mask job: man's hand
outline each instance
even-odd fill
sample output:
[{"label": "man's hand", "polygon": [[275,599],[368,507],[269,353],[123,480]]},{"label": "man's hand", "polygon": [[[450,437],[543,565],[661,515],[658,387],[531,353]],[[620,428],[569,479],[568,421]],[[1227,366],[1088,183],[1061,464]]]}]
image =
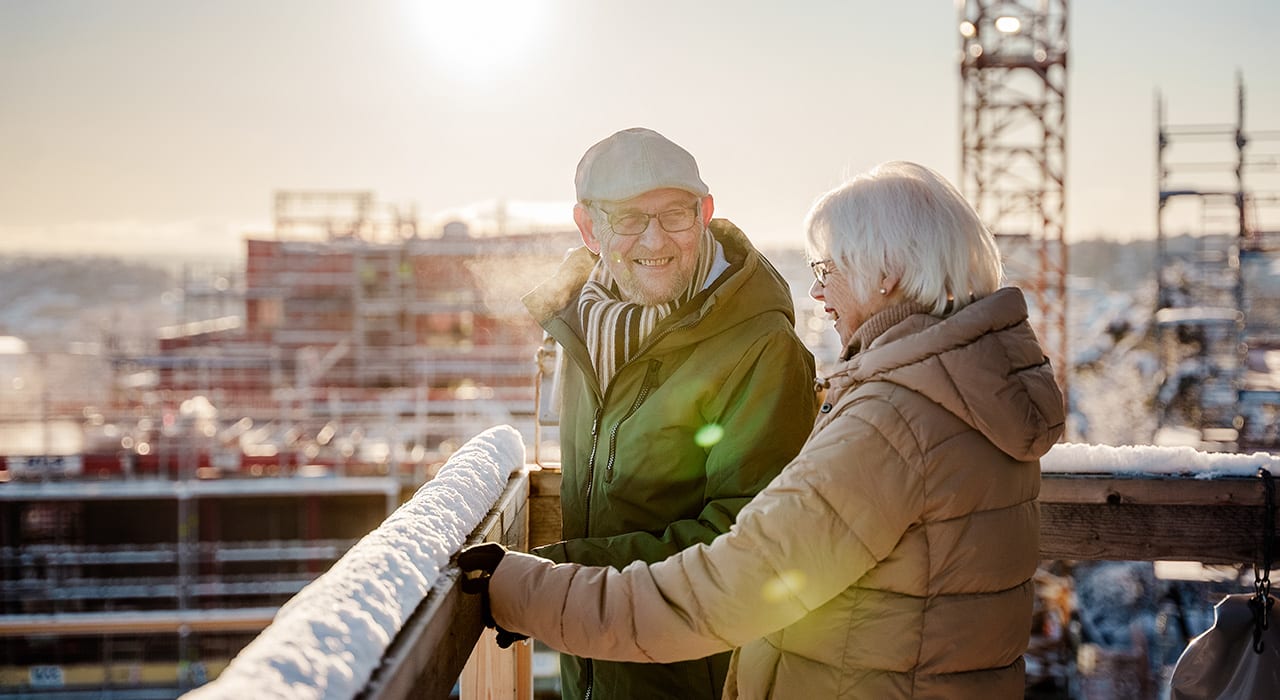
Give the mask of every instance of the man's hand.
[{"label": "man's hand", "polygon": [[506,554],[506,550],[502,545],[490,542],[464,547],[457,556],[457,562],[462,573],[461,588],[464,593],[481,595],[483,620],[486,626],[495,629],[497,633],[497,643],[502,648],[507,648],[517,641],[528,639],[527,635],[522,635],[508,631],[497,625],[492,617],[489,604],[488,587],[490,578]]}]

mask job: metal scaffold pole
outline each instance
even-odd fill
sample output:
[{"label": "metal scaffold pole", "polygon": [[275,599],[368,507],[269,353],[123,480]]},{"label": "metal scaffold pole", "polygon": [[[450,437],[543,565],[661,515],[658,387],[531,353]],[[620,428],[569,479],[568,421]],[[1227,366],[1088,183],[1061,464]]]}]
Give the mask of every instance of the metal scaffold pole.
[{"label": "metal scaffold pole", "polygon": [[1064,393],[1068,390],[1067,294],[1066,287],[1068,252],[1064,238],[1065,224],[1067,60],[1067,0],[1016,1],[1006,0],[965,0],[960,9],[961,60],[961,189],[1000,242],[1009,283],[1020,286],[1027,294],[1032,323],[1043,342]]}]

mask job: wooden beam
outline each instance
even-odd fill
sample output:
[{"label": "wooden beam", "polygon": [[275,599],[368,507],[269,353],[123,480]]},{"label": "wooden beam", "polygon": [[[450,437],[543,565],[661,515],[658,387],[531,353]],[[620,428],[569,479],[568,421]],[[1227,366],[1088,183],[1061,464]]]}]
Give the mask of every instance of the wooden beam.
[{"label": "wooden beam", "polygon": [[[1208,563],[1251,563],[1260,556],[1264,495],[1260,479],[1244,477],[1201,479],[1184,476],[1132,477],[1108,475],[1045,474],[1041,483],[1041,550],[1045,559],[1126,560],[1190,560]],[[530,474],[530,547],[560,540],[560,471],[543,469]]]},{"label": "wooden beam", "polygon": [[562,537],[562,527],[560,493],[562,481],[562,474],[560,469],[543,469],[530,471],[530,524],[529,547],[535,547],[560,541]]},{"label": "wooden beam", "polygon": [[1182,560],[1216,564],[1237,564],[1259,561],[1263,508],[1232,506],[1069,504],[1041,503],[1041,557],[1045,559],[1082,560],[1128,560],[1133,561]]},{"label": "wooden beam", "polygon": [[448,698],[483,628],[481,604],[478,596],[463,594],[458,583],[460,572],[452,566],[438,578],[436,585],[400,631],[381,663],[360,697],[383,700],[409,698],[440,699]]},{"label": "wooden beam", "polygon": [[1212,479],[1198,479],[1191,477],[1121,477],[1110,475],[1069,474],[1044,474],[1042,478],[1040,497],[1042,503],[1173,505],[1214,506],[1230,505],[1264,506],[1263,486],[1260,479],[1243,477],[1227,477]]},{"label": "wooden beam", "polygon": [[1153,561],[1158,560],[1182,560],[1216,564],[1239,564],[1260,561],[1265,511],[1263,485],[1260,479],[1244,477],[1201,479],[1180,476],[1158,477],[1127,477],[1087,475],[1043,475],[1041,493],[1041,554],[1044,559]]},{"label": "wooden beam", "polygon": [[[496,645],[496,630],[484,629],[461,673],[459,680],[461,700],[495,700],[499,699],[528,700],[532,697],[532,642],[518,642],[504,650]],[[527,487],[524,492],[514,493],[509,491],[495,508],[502,517],[502,522],[485,540],[498,542],[510,548],[523,551],[528,549],[528,511],[529,495]],[[499,529],[502,533],[501,537],[496,536]]]},{"label": "wooden beam", "polygon": [[[1161,559],[1199,561],[1206,563],[1250,563],[1259,559],[1262,536],[1264,493],[1260,479],[1245,477],[1200,479],[1189,476],[1137,476],[1044,474],[1041,489],[1041,556],[1046,559],[1119,560],[1147,561]],[[530,507],[531,547],[560,540],[560,471],[546,470],[531,472]]]}]

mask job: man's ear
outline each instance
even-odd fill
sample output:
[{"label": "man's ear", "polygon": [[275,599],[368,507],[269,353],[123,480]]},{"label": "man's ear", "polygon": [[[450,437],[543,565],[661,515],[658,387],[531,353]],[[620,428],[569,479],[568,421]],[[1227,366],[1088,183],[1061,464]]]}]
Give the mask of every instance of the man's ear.
[{"label": "man's ear", "polygon": [[600,251],[600,242],[594,234],[594,221],[586,207],[580,203],[575,205],[574,210],[574,220],[580,232],[583,241],[586,247],[593,253],[599,255]]},{"label": "man's ear", "polygon": [[714,210],[714,200],[712,195],[708,194],[701,199],[701,205],[702,223],[704,228],[709,225],[709,223],[712,218]]}]

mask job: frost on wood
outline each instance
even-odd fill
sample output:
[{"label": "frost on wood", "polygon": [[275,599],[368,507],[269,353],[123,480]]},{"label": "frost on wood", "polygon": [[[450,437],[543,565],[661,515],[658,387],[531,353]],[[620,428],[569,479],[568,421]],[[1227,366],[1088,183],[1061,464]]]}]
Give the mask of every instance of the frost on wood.
[{"label": "frost on wood", "polygon": [[215,681],[184,696],[199,700],[261,698],[352,698],[365,686],[397,632],[430,590],[452,554],[458,550],[500,497],[511,474],[524,466],[525,454],[522,438],[514,428],[504,425],[489,429],[466,442],[416,494],[323,574],[281,607],[271,625],[246,647]]},{"label": "frost on wood", "polygon": [[1175,447],[1140,445],[1114,447],[1110,446],[1074,443],[1057,444],[1041,459],[1042,473],[1084,473],[1130,475],[1190,475],[1204,479],[1225,476],[1256,476],[1259,468],[1267,468],[1273,475],[1280,476],[1280,459],[1262,451],[1252,454],[1211,453],[1180,446]]}]

